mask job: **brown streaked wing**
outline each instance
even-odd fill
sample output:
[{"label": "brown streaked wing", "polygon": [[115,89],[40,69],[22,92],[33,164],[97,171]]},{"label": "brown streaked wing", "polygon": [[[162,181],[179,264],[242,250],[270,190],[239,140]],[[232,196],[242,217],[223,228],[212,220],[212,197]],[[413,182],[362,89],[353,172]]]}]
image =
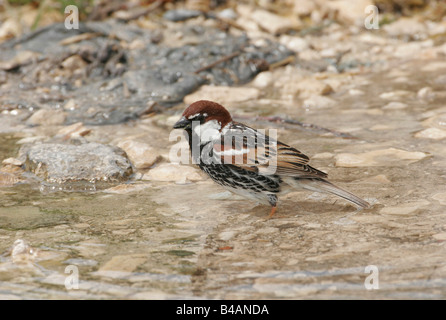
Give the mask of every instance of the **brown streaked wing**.
[{"label": "brown streaked wing", "polygon": [[309,159],[306,155],[294,148],[270,137],[254,129],[239,123],[234,123],[232,127],[218,140],[214,142],[214,153],[221,158],[222,163],[235,165],[251,171],[255,171],[260,174],[269,175],[273,174],[308,178],[311,177],[326,177],[327,174],[308,165]]}]

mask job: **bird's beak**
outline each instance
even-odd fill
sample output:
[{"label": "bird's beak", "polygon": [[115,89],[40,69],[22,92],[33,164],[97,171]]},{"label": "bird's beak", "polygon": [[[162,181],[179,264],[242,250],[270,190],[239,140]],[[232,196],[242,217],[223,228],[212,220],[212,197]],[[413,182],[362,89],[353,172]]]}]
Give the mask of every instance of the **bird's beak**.
[{"label": "bird's beak", "polygon": [[187,119],[187,118],[183,116],[180,120],[175,123],[173,127],[175,129],[186,129],[190,128],[191,124],[191,121]]}]

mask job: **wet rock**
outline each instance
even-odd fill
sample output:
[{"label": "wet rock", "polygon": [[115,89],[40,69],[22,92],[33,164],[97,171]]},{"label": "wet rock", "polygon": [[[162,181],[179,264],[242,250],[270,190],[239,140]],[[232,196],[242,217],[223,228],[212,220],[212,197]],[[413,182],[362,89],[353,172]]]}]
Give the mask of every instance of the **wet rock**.
[{"label": "wet rock", "polygon": [[346,153],[342,153],[335,156],[336,162],[336,166],[341,167],[356,167],[379,166],[400,166],[403,160],[405,164],[406,163],[412,163],[426,158],[429,154],[422,152],[412,152],[394,148],[390,148],[384,149],[377,150],[356,154]]},{"label": "wet rock", "polygon": [[355,96],[360,96],[365,94],[365,92],[361,90],[357,89],[350,89],[349,92],[350,95]]},{"label": "wet rock", "polygon": [[[69,101],[67,91],[70,97],[76,97],[75,107],[65,108],[67,124],[79,122],[86,124],[114,124],[137,118],[151,110],[152,103],[156,102],[158,106],[169,107],[182,101],[184,97],[206,83],[221,86],[230,86],[246,83],[271,64],[282,60],[294,53],[281,44],[265,39],[261,43],[253,41],[245,35],[235,36],[215,28],[192,25],[179,26],[177,30],[169,28],[166,32],[172,33],[181,33],[182,38],[194,38],[193,44],[181,42],[177,47],[169,47],[153,43],[151,39],[151,31],[110,20],[111,21],[81,23],[78,30],[66,30],[62,24],[51,25],[17,39],[11,40],[1,44],[0,61],[10,61],[5,70],[15,69],[14,73],[8,71],[8,83],[11,87],[0,96],[0,103],[16,104],[33,110],[44,109],[56,109],[63,103]],[[44,101],[35,98],[42,94],[35,91],[40,87],[51,88],[51,95],[46,94]],[[34,58],[29,55],[19,59],[21,52],[35,52],[39,55],[36,63],[28,63]],[[34,84],[26,90],[20,90],[18,85],[19,81]],[[141,44],[132,50],[128,50],[128,45],[137,39]],[[49,73],[43,70],[54,70]]]},{"label": "wet rock", "polygon": [[21,181],[22,180],[15,175],[7,172],[4,172],[0,171],[0,187],[9,187],[13,186],[17,183]]},{"label": "wet rock", "polygon": [[389,103],[384,106],[383,105],[383,109],[388,110],[399,110],[407,108],[408,105],[404,103],[395,101]]},{"label": "wet rock", "polygon": [[427,206],[431,203],[430,202],[426,200],[421,200],[417,201],[405,203],[397,206],[386,207],[380,210],[381,215],[382,214],[399,215],[405,215],[413,213],[422,208]]},{"label": "wet rock", "polygon": [[163,181],[169,182],[185,183],[188,181],[198,181],[203,180],[203,177],[199,174],[198,170],[190,166],[176,164],[170,163],[163,163],[152,169],[143,177],[144,180]]},{"label": "wet rock", "polygon": [[62,67],[71,71],[74,71],[79,69],[83,69],[87,66],[87,62],[86,62],[78,55],[73,55],[64,60],[61,64]]},{"label": "wet rock", "polygon": [[446,138],[446,130],[444,130],[436,128],[427,128],[429,129],[425,129],[415,134],[415,137],[418,138],[431,139],[436,140],[440,140]]},{"label": "wet rock", "polygon": [[10,250],[11,254],[12,261],[15,263],[25,263],[34,261],[37,255],[37,250],[33,249],[25,240],[21,239],[17,239],[14,243]]},{"label": "wet rock", "polygon": [[439,192],[441,193],[437,193],[432,196],[432,199],[436,200],[440,202],[440,204],[445,205],[446,205],[446,192]]},{"label": "wet rock", "polygon": [[435,98],[435,94],[432,88],[430,87],[425,87],[421,89],[417,92],[417,97],[418,99],[427,100],[433,100],[431,99]]},{"label": "wet rock", "polygon": [[336,101],[330,98],[324,96],[314,95],[303,101],[303,104],[306,109],[323,108],[328,108],[332,107],[336,105]]},{"label": "wet rock", "polygon": [[379,95],[379,96],[381,99],[390,100],[398,100],[402,98],[406,98],[412,94],[411,92],[403,90],[397,90],[395,91],[385,92]]},{"label": "wet rock", "polygon": [[80,122],[70,125],[65,127],[61,129],[56,133],[56,137],[60,137],[64,140],[74,139],[85,136],[91,132],[91,129],[87,128]]},{"label": "wet rock", "polygon": [[437,240],[440,241],[446,241],[446,232],[442,232],[444,233],[438,233],[433,235],[432,237]]},{"label": "wet rock", "polygon": [[[297,95],[301,98],[304,99],[319,95],[324,96],[322,95],[327,95],[334,92],[333,88],[330,85],[318,80],[309,78],[308,79],[304,79],[295,84],[294,85],[295,95]],[[289,87],[287,90],[290,91]]]},{"label": "wet rock", "polygon": [[155,164],[161,157],[155,149],[149,145],[144,143],[132,140],[126,140],[121,142],[116,145],[125,151],[128,157],[134,166],[139,169],[144,169],[149,168]]},{"label": "wet rock", "polygon": [[59,125],[64,123],[66,119],[66,113],[61,110],[41,109],[37,111],[25,122],[29,125],[41,125],[45,126],[52,125]]},{"label": "wet rock", "polygon": [[204,85],[197,91],[191,94],[184,97],[184,104],[190,104],[198,100],[202,100],[202,99],[215,101],[222,104],[229,103],[240,102],[257,99],[260,95],[259,89],[255,88],[237,87],[215,86]]},{"label": "wet rock", "polygon": [[20,160],[15,158],[9,157],[11,158],[4,159],[2,162],[2,164],[6,165],[17,166],[19,167],[23,165],[23,161]]},{"label": "wet rock", "polygon": [[25,166],[27,170],[51,183],[84,182],[94,183],[99,182],[121,181],[127,179],[132,173],[132,166],[125,154],[121,149],[110,146],[97,143],[87,143],[79,145],[68,145],[62,144],[42,143],[24,149],[26,158]]},{"label": "wet rock", "polygon": [[221,232],[218,236],[219,239],[225,241],[227,241],[233,238],[236,234],[236,232],[234,231],[223,231],[225,232]]},{"label": "wet rock", "polygon": [[146,254],[132,254],[130,255],[119,255],[113,257],[109,260],[102,266],[98,270],[97,274],[101,274],[106,275],[105,271],[112,271],[131,272],[135,271],[139,266],[145,262],[148,258]]},{"label": "wet rock", "polygon": [[422,122],[423,126],[428,127],[438,128],[439,129],[446,130],[446,113],[441,113],[433,116],[429,115],[429,116],[430,117]]}]

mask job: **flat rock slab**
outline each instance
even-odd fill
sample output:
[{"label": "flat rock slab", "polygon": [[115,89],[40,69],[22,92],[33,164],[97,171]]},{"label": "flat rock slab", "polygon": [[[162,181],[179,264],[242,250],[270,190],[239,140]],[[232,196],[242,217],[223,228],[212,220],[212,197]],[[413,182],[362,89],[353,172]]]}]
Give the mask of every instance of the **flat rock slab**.
[{"label": "flat rock slab", "polygon": [[132,166],[125,153],[119,148],[97,143],[87,143],[79,145],[69,145],[61,144],[44,143],[31,146],[26,152],[26,159],[25,164],[26,170],[33,172],[34,174],[50,183],[56,183],[87,182],[92,183],[122,181],[127,179],[133,172]]},{"label": "flat rock slab", "polygon": [[[196,25],[184,25],[149,31],[114,20],[82,23],[79,29],[67,30],[62,23],[54,24],[0,45],[0,71],[4,79],[0,94],[0,108],[14,109],[19,108],[29,110],[30,115],[40,109],[55,109],[64,108],[64,125],[79,122],[86,124],[115,124],[136,118],[150,111],[156,101],[158,108],[170,107],[183,101],[184,96],[193,92],[204,84],[227,86],[239,85],[247,82],[270,65],[295,54],[283,45],[266,39],[253,41],[245,35],[233,35],[215,28]],[[191,39],[161,42],[163,38],[172,39],[172,35],[181,34],[181,39]]]}]

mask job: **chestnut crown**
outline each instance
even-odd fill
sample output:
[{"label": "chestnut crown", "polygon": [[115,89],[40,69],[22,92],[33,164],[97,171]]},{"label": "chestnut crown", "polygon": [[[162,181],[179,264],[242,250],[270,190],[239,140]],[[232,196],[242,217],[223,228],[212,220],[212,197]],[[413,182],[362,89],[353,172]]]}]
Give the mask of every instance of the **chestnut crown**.
[{"label": "chestnut crown", "polygon": [[183,112],[182,117],[174,126],[174,128],[181,128],[186,129],[190,128],[192,121],[198,121],[202,124],[212,120],[216,120],[222,128],[232,121],[232,118],[229,112],[221,105],[215,102],[207,100],[200,100],[193,103]]}]

